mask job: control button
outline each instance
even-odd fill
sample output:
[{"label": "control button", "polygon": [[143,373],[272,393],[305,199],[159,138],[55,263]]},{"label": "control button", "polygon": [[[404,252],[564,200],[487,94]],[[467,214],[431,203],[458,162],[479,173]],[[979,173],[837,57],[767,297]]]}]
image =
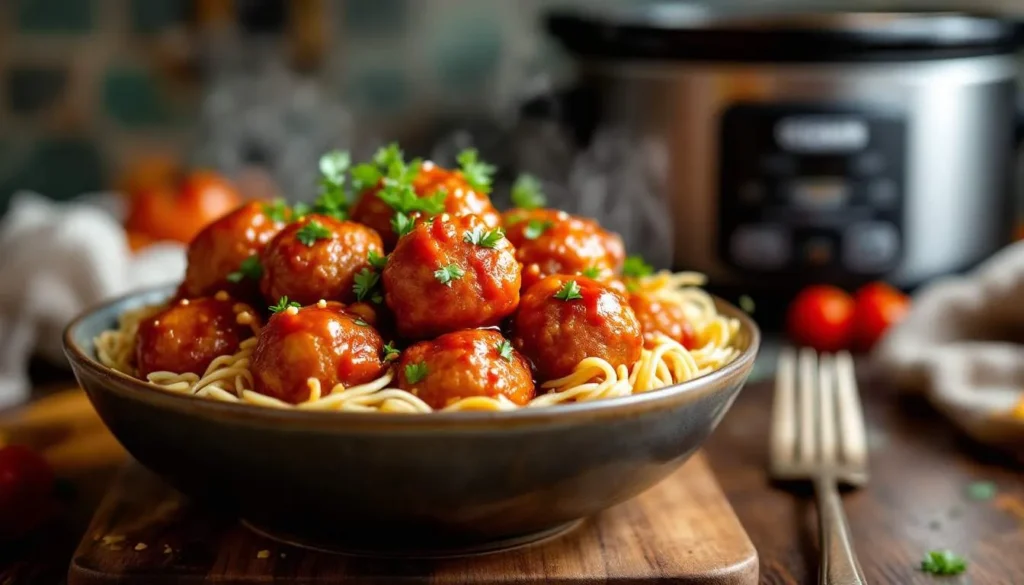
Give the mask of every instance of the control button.
[{"label": "control button", "polygon": [[809,266],[818,267],[826,266],[832,263],[834,256],[834,245],[831,239],[824,237],[812,237],[805,242],[803,246],[802,253],[804,263]]},{"label": "control button", "polygon": [[789,182],[789,200],[799,207],[813,210],[834,209],[844,206],[850,198],[850,184],[844,179],[840,177],[808,177]]},{"label": "control button", "polygon": [[739,199],[742,204],[750,206],[756,206],[762,204],[765,198],[765,188],[763,184],[755,181],[747,181],[739,188]]},{"label": "control button", "polygon": [[796,161],[792,158],[788,156],[780,154],[772,154],[761,157],[760,166],[764,173],[775,176],[790,176],[796,173],[797,167]]},{"label": "control button", "polygon": [[860,176],[867,177],[876,176],[884,171],[886,166],[886,161],[880,152],[866,152],[853,159],[852,164],[852,169],[854,173]]},{"label": "control button", "polygon": [[895,181],[891,179],[878,179],[868,183],[867,188],[867,198],[869,203],[873,206],[884,208],[891,208],[897,204],[898,195]]},{"label": "control button", "polygon": [[899,235],[896,226],[887,222],[863,222],[852,226],[844,232],[842,256],[844,264],[848,269],[859,272],[874,272],[887,269],[896,261],[899,250]]},{"label": "control button", "polygon": [[751,225],[737,227],[730,237],[730,253],[735,263],[746,268],[765,270],[777,269],[788,263],[791,255],[789,233],[780,227],[767,225]]}]

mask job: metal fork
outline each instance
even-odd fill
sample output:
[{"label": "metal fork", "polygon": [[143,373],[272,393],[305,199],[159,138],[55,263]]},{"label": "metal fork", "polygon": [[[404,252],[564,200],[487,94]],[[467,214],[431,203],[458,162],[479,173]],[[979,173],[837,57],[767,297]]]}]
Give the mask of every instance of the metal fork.
[{"label": "metal fork", "polygon": [[819,585],[867,585],[853,549],[852,540],[838,491],[838,483],[859,486],[867,482],[867,451],[864,422],[855,378],[852,358],[848,352],[817,355],[813,349],[803,347],[798,354],[788,347],[779,356],[771,433],[770,472],[775,479],[812,481],[814,487],[818,512],[821,555]]}]

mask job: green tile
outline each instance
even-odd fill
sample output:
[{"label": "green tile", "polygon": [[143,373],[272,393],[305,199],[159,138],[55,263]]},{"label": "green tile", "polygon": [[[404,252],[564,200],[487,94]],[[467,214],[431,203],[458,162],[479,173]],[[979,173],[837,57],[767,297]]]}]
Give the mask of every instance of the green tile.
[{"label": "green tile", "polygon": [[19,28],[24,32],[61,33],[83,33],[89,31],[94,25],[93,0],[15,0],[17,4],[17,20]]},{"label": "green tile", "polygon": [[170,110],[156,78],[151,72],[144,69],[115,67],[107,71],[103,84],[103,101],[106,112],[113,119],[126,126],[133,127],[150,126],[166,124],[171,118]]},{"label": "green tile", "polygon": [[46,108],[51,105],[64,89],[67,79],[67,71],[63,68],[31,67],[13,67],[6,72],[7,103],[13,112],[24,114],[32,113]]},{"label": "green tile", "polygon": [[350,35],[375,35],[391,33],[399,33],[405,28],[411,3],[407,0],[345,0],[343,4],[344,8],[343,15],[346,32]]},{"label": "green tile", "polygon": [[348,98],[354,102],[356,106],[362,110],[377,113],[391,113],[402,110],[408,103],[410,96],[410,89],[408,80],[405,74],[400,68],[386,67],[370,67],[354,72],[348,82]]},{"label": "green tile", "polygon": [[186,0],[131,0],[130,10],[132,27],[135,32],[144,34],[157,32],[184,21],[187,14]]},{"label": "green tile", "polygon": [[0,212],[6,209],[12,194],[18,190],[27,189],[58,200],[66,200],[83,193],[97,191],[105,185],[105,168],[102,156],[94,143],[87,139],[50,139],[38,143],[28,156],[20,156],[9,148],[0,151],[8,153],[1,158],[9,160],[24,159],[19,167],[0,181]]},{"label": "green tile", "polygon": [[491,78],[494,71],[500,62],[502,50],[502,32],[500,24],[487,14],[479,14],[451,18],[438,27],[431,41],[431,53],[437,76],[447,90],[458,92],[477,90]]}]

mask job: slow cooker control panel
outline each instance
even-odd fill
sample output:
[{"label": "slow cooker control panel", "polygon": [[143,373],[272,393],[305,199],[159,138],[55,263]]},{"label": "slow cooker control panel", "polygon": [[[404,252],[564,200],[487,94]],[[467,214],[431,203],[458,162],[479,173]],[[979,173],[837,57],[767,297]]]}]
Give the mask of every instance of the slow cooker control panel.
[{"label": "slow cooker control panel", "polygon": [[866,108],[744,104],[731,107],[722,117],[718,253],[727,264],[745,272],[793,274],[822,279],[866,278],[881,276],[897,267],[902,257],[906,130],[904,118],[897,112]]}]

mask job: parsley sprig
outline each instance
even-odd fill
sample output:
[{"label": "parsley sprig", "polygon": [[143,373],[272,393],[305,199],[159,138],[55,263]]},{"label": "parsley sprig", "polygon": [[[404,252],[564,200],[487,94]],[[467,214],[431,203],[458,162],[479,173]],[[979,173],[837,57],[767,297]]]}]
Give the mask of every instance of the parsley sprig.
[{"label": "parsley sprig", "polygon": [[400,355],[400,351],[394,346],[394,341],[386,343],[383,348],[384,352],[383,358],[385,362],[395,361]]},{"label": "parsley sprig", "polygon": [[278,313],[292,307],[296,308],[300,308],[301,304],[297,302],[293,301],[289,301],[288,296],[282,296],[275,305],[269,307],[269,311],[274,314]]},{"label": "parsley sprig", "polygon": [[452,285],[452,281],[462,278],[465,274],[465,270],[454,264],[450,264],[442,267],[434,272],[434,277],[442,284],[450,288]]},{"label": "parsley sprig", "polygon": [[473,230],[464,232],[463,241],[469,243],[488,248],[494,248],[504,237],[504,233],[500,228],[492,230],[487,230],[482,226],[477,225]]},{"label": "parsley sprig", "polygon": [[284,199],[275,199],[273,202],[262,204],[262,210],[264,215],[274,222],[285,223],[289,221],[292,214],[292,211]]},{"label": "parsley sprig", "polygon": [[259,256],[254,254],[248,257],[240,263],[239,269],[228,274],[226,278],[229,282],[238,283],[245,279],[253,280],[255,281],[260,279],[263,273],[263,268],[260,262]]},{"label": "parsley sprig", "polygon": [[528,174],[521,174],[514,183],[511,190],[511,201],[514,207],[525,209],[534,209],[546,206],[546,198],[541,189],[541,185],[539,180],[533,176]]},{"label": "parsley sprig", "polygon": [[570,280],[565,282],[559,291],[555,293],[554,298],[559,300],[568,301],[579,299],[582,299],[581,290],[575,280]]},{"label": "parsley sprig", "polygon": [[626,257],[623,268],[623,275],[628,278],[638,278],[649,275],[653,273],[653,267],[645,262],[643,258],[636,255]]},{"label": "parsley sprig", "polygon": [[496,170],[495,166],[489,164],[479,160],[477,150],[472,148],[464,150],[457,155],[457,160],[460,166],[460,170],[467,183],[477,191],[486,194],[490,193],[493,176]]},{"label": "parsley sprig", "polygon": [[538,238],[555,224],[552,222],[547,220],[531,219],[524,230],[523,235],[527,240],[534,240]]},{"label": "parsley sprig", "polygon": [[396,212],[392,218],[390,223],[393,230],[399,237],[403,236],[411,232],[414,226],[414,222],[407,214],[400,212]]},{"label": "parsley sprig", "polygon": [[378,270],[382,270],[386,266],[387,260],[387,256],[382,255],[374,250],[370,250],[368,254],[367,259],[370,264],[374,269]]},{"label": "parsley sprig", "polygon": [[310,221],[296,232],[296,238],[302,243],[308,247],[312,247],[317,240],[330,238],[332,234],[331,231],[316,220]]},{"label": "parsley sprig", "polygon": [[955,575],[963,573],[967,567],[967,561],[962,557],[948,550],[935,550],[927,553],[921,563],[921,571],[935,575]]},{"label": "parsley sprig", "polygon": [[313,212],[340,220],[346,220],[348,216],[348,197],[345,190],[346,174],[351,164],[351,158],[349,153],[337,150],[329,152],[321,157],[319,165],[321,176],[319,190],[319,195],[312,208]]},{"label": "parsley sprig", "polygon": [[353,290],[356,295],[357,301],[369,300],[377,305],[383,303],[383,296],[380,291],[378,286],[380,279],[380,275],[376,270],[367,267],[359,271],[354,278]]},{"label": "parsley sprig", "polygon": [[495,347],[498,352],[500,357],[505,359],[510,362],[512,361],[513,357],[513,348],[511,343],[508,340],[504,339],[497,343]]},{"label": "parsley sprig", "polygon": [[428,368],[426,363],[421,361],[416,363],[405,365],[404,372],[406,380],[409,384],[415,384],[423,380],[428,375]]}]

